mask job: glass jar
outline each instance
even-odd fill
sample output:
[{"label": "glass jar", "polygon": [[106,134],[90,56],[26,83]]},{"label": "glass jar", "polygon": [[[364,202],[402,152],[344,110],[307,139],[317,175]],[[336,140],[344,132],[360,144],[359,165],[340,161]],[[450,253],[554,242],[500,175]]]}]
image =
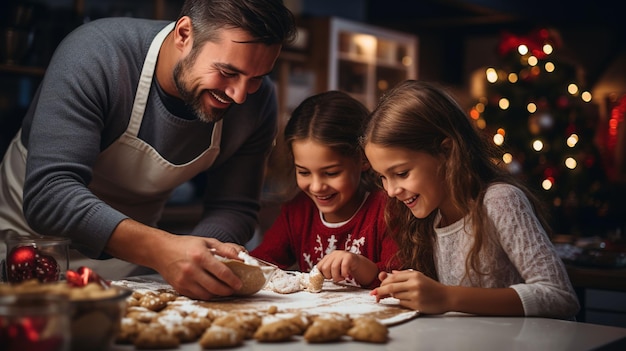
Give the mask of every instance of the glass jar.
[{"label": "glass jar", "polygon": [[67,296],[56,294],[34,294],[18,294],[0,295],[0,344],[3,350],[10,351],[70,351],[71,341],[70,321],[71,307]]},{"label": "glass jar", "polygon": [[36,279],[43,283],[64,280],[67,271],[69,267],[69,245],[71,240],[67,238],[48,236],[31,236],[21,235],[14,232],[10,232],[5,235],[4,241],[6,246],[6,253],[4,257],[3,281],[15,283],[32,279]]}]

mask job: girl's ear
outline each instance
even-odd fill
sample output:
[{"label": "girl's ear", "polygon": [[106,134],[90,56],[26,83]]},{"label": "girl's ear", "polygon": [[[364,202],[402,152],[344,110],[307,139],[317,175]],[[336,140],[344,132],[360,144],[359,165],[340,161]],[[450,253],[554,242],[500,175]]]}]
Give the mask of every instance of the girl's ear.
[{"label": "girl's ear", "polygon": [[448,155],[452,149],[452,140],[448,137],[447,137],[440,143],[441,148],[446,155]]},{"label": "girl's ear", "polygon": [[365,156],[361,156],[361,170],[362,172],[371,169],[371,166],[368,160]]}]

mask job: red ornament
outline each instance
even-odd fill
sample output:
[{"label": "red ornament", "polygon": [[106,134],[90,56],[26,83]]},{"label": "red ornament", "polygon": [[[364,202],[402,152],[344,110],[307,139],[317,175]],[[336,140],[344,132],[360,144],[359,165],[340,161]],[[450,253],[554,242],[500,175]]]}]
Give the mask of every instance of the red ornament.
[{"label": "red ornament", "polygon": [[42,254],[38,256],[36,265],[35,269],[35,273],[37,278],[40,282],[51,282],[58,281],[59,277],[60,270],[58,265],[56,261],[52,256]]},{"label": "red ornament", "polygon": [[543,28],[531,32],[524,35],[517,35],[510,32],[503,32],[501,35],[501,40],[497,49],[500,56],[505,56],[512,52],[517,52],[518,47],[521,45],[525,45],[529,48],[529,53],[540,59],[544,59],[547,55],[543,50],[543,46],[546,44],[550,44],[555,48],[559,48],[561,45],[560,35],[556,31]]},{"label": "red ornament", "polygon": [[7,278],[9,282],[19,282],[36,278],[41,282],[51,282],[59,280],[60,268],[56,260],[52,256],[40,253],[36,246],[30,245],[16,247],[12,250],[7,259]]},{"label": "red ornament", "polygon": [[559,96],[557,100],[557,107],[561,109],[563,109],[567,108],[570,104],[570,103],[569,99],[565,96]]},{"label": "red ornament", "polygon": [[54,335],[50,336],[46,330],[49,322],[46,316],[41,317],[25,317],[14,323],[9,323],[8,321],[4,321],[0,317],[0,325],[4,325],[0,333],[0,341],[2,341],[3,350],[12,351],[52,351],[61,349],[63,342],[62,338]]},{"label": "red ornament", "polygon": [[10,282],[19,282],[31,279],[35,277],[34,269],[35,269],[37,257],[37,249],[33,246],[21,246],[13,249],[10,253],[7,259],[7,277]]},{"label": "red ornament", "polygon": [[99,275],[89,268],[84,266],[80,266],[76,271],[68,270],[66,273],[66,279],[68,284],[75,287],[81,287],[85,286],[89,283],[95,282],[101,285],[102,287],[107,288],[110,286],[110,282],[107,281],[100,277]]}]

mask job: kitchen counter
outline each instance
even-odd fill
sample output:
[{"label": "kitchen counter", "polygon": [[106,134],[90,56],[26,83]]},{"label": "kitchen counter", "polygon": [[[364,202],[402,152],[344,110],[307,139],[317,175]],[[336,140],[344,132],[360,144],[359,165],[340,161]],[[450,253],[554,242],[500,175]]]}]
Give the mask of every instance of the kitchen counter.
[{"label": "kitchen counter", "polygon": [[[407,322],[390,327],[390,341],[385,344],[371,344],[348,341],[324,344],[309,344],[300,339],[281,343],[259,343],[248,339],[244,345],[231,350],[254,350],[261,351],[304,350],[380,351],[385,350],[548,350],[552,351],[565,350],[569,351],[604,350],[626,350],[626,328],[622,328],[541,318],[480,317],[458,314],[448,314],[440,316],[420,316]],[[201,351],[201,347],[196,343],[180,345],[180,351]],[[133,346],[115,345],[110,351],[123,351],[134,350]]]},{"label": "kitchen counter", "polygon": [[575,288],[585,288],[607,290],[626,292],[626,268],[617,268],[613,269],[607,268],[601,268],[579,267],[571,265],[566,265],[568,274],[572,283]]}]

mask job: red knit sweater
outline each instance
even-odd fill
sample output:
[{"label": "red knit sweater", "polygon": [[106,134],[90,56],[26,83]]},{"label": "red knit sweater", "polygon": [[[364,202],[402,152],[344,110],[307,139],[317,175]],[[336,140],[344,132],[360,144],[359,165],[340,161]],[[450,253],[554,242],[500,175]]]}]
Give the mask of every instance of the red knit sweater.
[{"label": "red knit sweater", "polygon": [[300,271],[308,273],[319,260],[327,254],[335,250],[345,250],[362,255],[376,263],[380,271],[387,271],[398,268],[397,264],[391,264],[397,260],[390,260],[397,251],[397,246],[390,237],[386,235],[386,228],[384,218],[384,209],[387,195],[380,191],[375,191],[370,194],[354,216],[346,223],[339,227],[329,227],[322,222],[321,215],[314,203],[306,194],[300,193],[292,200],[282,205],[280,214],[271,227],[265,232],[261,244],[251,252],[252,256],[277,264],[281,269],[288,269],[297,264]]}]

